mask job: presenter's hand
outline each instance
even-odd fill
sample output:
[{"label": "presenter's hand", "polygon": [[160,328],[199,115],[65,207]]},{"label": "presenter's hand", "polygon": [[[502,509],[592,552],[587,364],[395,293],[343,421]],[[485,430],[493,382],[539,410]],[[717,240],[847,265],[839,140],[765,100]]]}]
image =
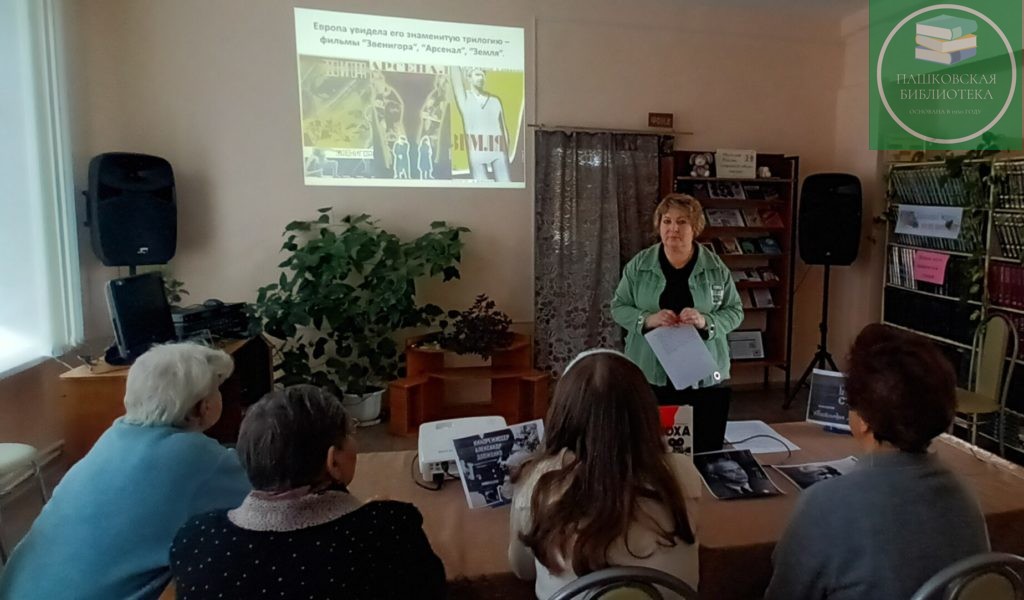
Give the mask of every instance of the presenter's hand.
[{"label": "presenter's hand", "polygon": [[692,325],[698,329],[706,329],[706,319],[700,312],[693,308],[685,308],[679,315],[679,324],[688,324]]},{"label": "presenter's hand", "polygon": [[671,310],[664,309],[648,316],[645,321],[645,326],[649,329],[653,329],[665,326],[673,326],[679,324],[679,316]]}]

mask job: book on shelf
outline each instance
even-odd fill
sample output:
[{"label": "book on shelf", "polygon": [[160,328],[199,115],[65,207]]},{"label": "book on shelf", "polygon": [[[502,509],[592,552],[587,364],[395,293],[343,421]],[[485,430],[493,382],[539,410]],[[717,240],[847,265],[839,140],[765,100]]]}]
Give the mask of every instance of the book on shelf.
[{"label": "book on shelf", "polygon": [[712,241],[709,240],[705,241],[699,241],[698,243],[707,250],[713,254],[717,254],[717,251]]},{"label": "book on shelf", "polygon": [[739,294],[741,301],[742,308],[746,309],[750,309],[754,308],[752,298],[748,290],[739,290]]},{"label": "book on shelf", "polygon": [[742,215],[747,227],[765,227],[765,224],[758,209],[754,208],[744,208],[742,211]]},{"label": "book on shelf", "polygon": [[769,186],[771,185],[762,188],[763,195],[763,199],[767,201],[778,201],[781,197],[777,189],[773,186]]},{"label": "book on shelf", "polygon": [[1001,252],[1003,257],[1015,259],[1020,257],[1024,246],[1024,215],[995,213],[992,217],[994,229],[998,240]]},{"label": "book on shelf", "polygon": [[759,275],[762,280],[767,282],[772,281],[779,281],[779,277],[771,267],[766,266],[756,267]]},{"label": "book on shelf", "polygon": [[995,192],[995,207],[1003,209],[1024,209],[1024,161],[1016,161],[996,165],[996,172],[999,176],[995,178],[996,183]]},{"label": "book on shelf", "polygon": [[993,263],[989,269],[989,295],[993,305],[1020,309],[1024,309],[1024,266],[1005,263]]},{"label": "book on shelf", "polygon": [[729,200],[736,199],[745,199],[742,185],[736,181],[712,181],[708,182],[709,195],[711,199],[725,199]]},{"label": "book on shelf", "polygon": [[747,281],[762,281],[761,275],[756,268],[749,268],[744,270],[744,274]]},{"label": "book on shelf", "polygon": [[775,306],[773,300],[770,289],[759,288],[751,290],[753,299],[754,307],[759,308],[771,308]]},{"label": "book on shelf", "polygon": [[771,237],[765,237],[763,238],[759,238],[758,242],[761,252],[761,253],[771,255],[780,255],[782,252],[781,248],[776,240]]},{"label": "book on shelf", "polygon": [[886,287],[883,294],[883,313],[885,322],[917,331],[961,344],[970,345],[973,339],[975,322],[971,318],[971,314],[977,310],[977,305],[964,303],[954,298],[937,298],[898,288]]},{"label": "book on shelf", "polygon": [[759,330],[737,330],[727,334],[727,339],[730,355],[733,360],[744,360],[763,359],[765,356],[762,337],[762,332]]},{"label": "book on shelf", "polygon": [[755,254],[759,253],[759,248],[755,239],[753,238],[740,238],[739,242],[741,249],[744,254]]},{"label": "book on shelf", "polygon": [[743,253],[738,241],[736,237],[721,237],[717,239],[722,255],[738,255]]},{"label": "book on shelf", "polygon": [[709,208],[705,210],[708,224],[713,227],[745,227],[744,221],[740,210],[733,208],[729,209],[721,208]]},{"label": "book on shelf", "polygon": [[729,272],[734,282],[748,281],[747,276],[745,270],[734,269]]},{"label": "book on shelf", "polygon": [[899,203],[908,204],[954,206],[960,206],[964,205],[966,197],[962,179],[949,177],[944,166],[934,165],[925,167],[903,168],[893,168],[890,177],[891,186]]},{"label": "book on shelf", "polygon": [[765,196],[763,191],[758,183],[743,183],[742,187],[745,199],[752,200],[764,200]]},{"label": "book on shelf", "polygon": [[783,219],[778,211],[771,209],[760,209],[759,215],[764,227],[775,228],[784,228],[785,226]]}]

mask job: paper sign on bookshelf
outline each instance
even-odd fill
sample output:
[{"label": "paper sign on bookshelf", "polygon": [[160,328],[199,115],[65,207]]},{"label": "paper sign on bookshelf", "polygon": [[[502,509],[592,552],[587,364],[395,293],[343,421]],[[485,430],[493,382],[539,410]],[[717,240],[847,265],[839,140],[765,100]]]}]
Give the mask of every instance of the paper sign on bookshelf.
[{"label": "paper sign on bookshelf", "polygon": [[913,271],[915,280],[938,285],[943,285],[945,281],[946,268],[950,255],[945,253],[916,250],[914,254]]},{"label": "paper sign on bookshelf", "polygon": [[734,331],[727,334],[728,345],[731,357],[734,360],[763,359],[764,353],[761,330],[751,330],[749,331]]},{"label": "paper sign on bookshelf", "polygon": [[897,234],[912,235],[953,240],[958,239],[960,231],[963,212],[963,207],[939,206],[928,206],[900,204],[898,208],[898,217],[894,232]]},{"label": "paper sign on bookshelf", "polygon": [[718,149],[716,152],[717,176],[721,178],[756,178],[756,151],[752,150]]}]

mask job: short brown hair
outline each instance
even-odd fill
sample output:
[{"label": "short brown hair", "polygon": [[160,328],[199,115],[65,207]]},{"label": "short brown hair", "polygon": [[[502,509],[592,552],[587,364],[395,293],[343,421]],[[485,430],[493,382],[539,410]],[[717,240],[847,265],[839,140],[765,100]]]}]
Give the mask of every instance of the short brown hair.
[{"label": "short brown hair", "polygon": [[660,222],[662,218],[671,208],[675,208],[686,213],[695,237],[699,236],[705,228],[706,224],[702,206],[696,198],[687,194],[681,194],[677,193],[667,195],[656,207],[653,220],[654,229],[656,234],[660,232]]},{"label": "short brown hair", "polygon": [[254,489],[262,491],[283,491],[318,483],[324,473],[328,449],[332,446],[341,447],[346,437],[352,434],[351,425],[340,400],[329,392],[312,385],[295,385],[279,390],[271,391],[248,409],[241,425],[236,448],[241,462]]},{"label": "short brown hair", "polygon": [[932,342],[920,336],[878,323],[866,326],[860,333],[850,349],[847,388],[848,403],[870,427],[876,440],[889,443],[906,452],[925,452],[932,439],[948,429],[953,420],[956,403],[956,377],[949,361]]}]

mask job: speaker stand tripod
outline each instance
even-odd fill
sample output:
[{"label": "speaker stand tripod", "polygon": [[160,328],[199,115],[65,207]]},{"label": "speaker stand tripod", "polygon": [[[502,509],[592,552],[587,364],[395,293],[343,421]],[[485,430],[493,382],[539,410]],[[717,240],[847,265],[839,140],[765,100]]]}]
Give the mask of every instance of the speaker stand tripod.
[{"label": "speaker stand tripod", "polygon": [[796,396],[806,383],[815,368],[824,369],[839,370],[836,365],[832,356],[828,350],[827,344],[828,332],[828,313],[831,264],[824,264],[824,271],[822,317],[819,327],[820,337],[817,351],[784,403],[783,408],[788,410]]}]

